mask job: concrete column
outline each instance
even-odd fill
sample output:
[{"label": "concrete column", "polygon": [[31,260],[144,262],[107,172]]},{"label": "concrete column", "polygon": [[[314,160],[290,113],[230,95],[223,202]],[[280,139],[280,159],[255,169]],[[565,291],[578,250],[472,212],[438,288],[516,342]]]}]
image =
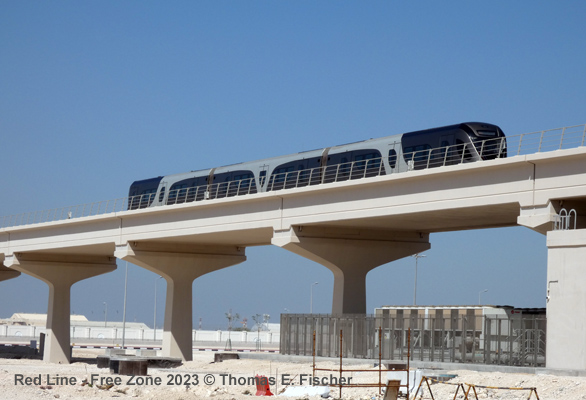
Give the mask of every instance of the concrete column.
[{"label": "concrete column", "polygon": [[207,273],[240,263],[246,260],[245,249],[234,246],[200,246],[177,244],[142,242],[132,242],[117,247],[115,254],[118,258],[125,260],[149,270],[164,277],[167,283],[167,289],[162,350],[163,356],[180,358],[186,361],[192,360],[192,284],[195,279]]},{"label": "concrete column", "polygon": [[369,271],[379,266],[407,256],[428,250],[430,247],[428,234],[408,232],[398,232],[363,230],[351,230],[340,228],[294,227],[288,230],[276,231],[272,240],[273,244],[321,264],[331,270],[334,275],[334,289],[332,305],[332,314],[366,314],[366,276]]},{"label": "concrete column", "polygon": [[5,264],[10,267],[42,280],[49,286],[49,296],[46,329],[44,361],[54,363],[70,364],[70,289],[73,284],[84,279],[110,272],[116,269],[116,261],[114,257],[100,256],[76,256],[55,254],[16,253],[6,257]]},{"label": "concrete column", "polygon": [[586,371],[586,291],[584,287],[586,280],[586,228],[577,230],[553,231],[547,233],[548,258],[547,285],[547,334],[546,367]]},{"label": "concrete column", "polygon": [[12,279],[18,277],[21,273],[15,270],[8,268],[3,265],[4,258],[5,258],[4,254],[0,254],[0,281],[2,281]]}]

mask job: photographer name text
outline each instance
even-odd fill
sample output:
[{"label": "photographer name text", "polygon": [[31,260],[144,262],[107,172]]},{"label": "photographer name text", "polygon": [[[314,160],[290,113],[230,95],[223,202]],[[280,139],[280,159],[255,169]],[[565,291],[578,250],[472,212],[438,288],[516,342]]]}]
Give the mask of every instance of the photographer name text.
[{"label": "photographer name text", "polygon": [[[98,374],[91,374],[89,379],[80,380],[74,376],[65,376],[46,374],[41,374],[30,376],[19,374],[14,374],[14,385],[19,386],[45,385],[52,386],[71,386],[79,384],[96,385],[114,385],[143,386],[147,385],[158,386],[191,386],[204,385],[209,386],[213,385],[234,386],[265,385],[276,385],[278,377],[252,376],[235,376],[231,374],[201,374],[187,373],[183,374],[171,373],[164,376],[102,376]],[[293,377],[289,374],[281,374],[278,384],[286,386],[294,384],[303,385],[320,385],[325,386],[351,384],[352,377],[340,377],[332,375],[316,377],[310,374],[301,374]]]}]

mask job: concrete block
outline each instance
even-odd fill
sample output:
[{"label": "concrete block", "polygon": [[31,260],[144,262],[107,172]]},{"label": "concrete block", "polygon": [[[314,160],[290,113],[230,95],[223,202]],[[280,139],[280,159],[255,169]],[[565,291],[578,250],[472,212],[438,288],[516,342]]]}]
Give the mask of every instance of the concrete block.
[{"label": "concrete block", "polygon": [[[422,377],[422,370],[417,369],[409,371],[409,393],[414,392],[420,384]],[[401,385],[407,385],[407,371],[388,371],[387,374],[387,380],[400,380]],[[406,393],[406,386],[402,386],[399,391],[401,393]]]},{"label": "concrete block", "polygon": [[239,355],[236,353],[215,353],[214,358],[214,362],[221,362],[225,360],[239,359]]},{"label": "concrete block", "polygon": [[98,356],[97,359],[97,368],[109,368],[110,357],[108,356]]},{"label": "concrete block", "polygon": [[319,396],[323,398],[329,398],[330,393],[329,387],[323,386],[288,386],[281,396],[303,398],[307,396]]},{"label": "concrete block", "polygon": [[[0,346],[0,354],[15,356],[11,358],[21,358],[18,356],[32,356],[37,354],[37,349],[27,346]],[[9,356],[4,358],[10,358]]]},{"label": "concrete block", "polygon": [[141,357],[156,357],[157,355],[157,350],[151,349],[137,349],[136,352],[136,356]]},{"label": "concrete block", "polygon": [[148,373],[148,360],[144,359],[139,360],[120,360],[119,365],[119,369],[118,373],[121,375],[125,375],[146,376]]},{"label": "concrete block", "polygon": [[109,362],[110,373],[114,374],[127,375],[140,375],[144,376],[147,375],[148,369],[148,360],[146,359],[130,357],[122,357],[120,358],[111,358]]},{"label": "concrete block", "polygon": [[107,348],[109,349],[105,349],[105,355],[110,357],[117,356],[123,356],[127,355],[126,351],[125,349]]}]

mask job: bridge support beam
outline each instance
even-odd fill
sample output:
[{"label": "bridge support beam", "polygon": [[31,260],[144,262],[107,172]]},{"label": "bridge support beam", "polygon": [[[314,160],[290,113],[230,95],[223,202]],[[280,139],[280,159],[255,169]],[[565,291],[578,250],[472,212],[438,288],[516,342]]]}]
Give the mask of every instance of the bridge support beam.
[{"label": "bridge support beam", "polygon": [[547,287],[547,334],[546,367],[576,370],[586,370],[586,341],[584,333],[586,329],[586,292],[583,287],[586,280],[586,229],[574,230],[550,231],[547,235],[548,256]]},{"label": "bridge support beam", "polygon": [[421,233],[376,231],[366,230],[348,230],[335,228],[293,227],[288,230],[276,231],[272,240],[273,244],[321,264],[331,270],[334,275],[334,286],[332,306],[332,314],[366,314],[366,276],[369,271],[383,264],[430,249],[429,235]]},{"label": "bridge support beam", "polygon": [[557,213],[555,206],[552,202],[548,202],[548,204],[544,206],[534,207],[521,207],[520,214],[517,218],[517,222],[518,224],[529,228],[544,235],[549,231],[553,229],[554,224]]},{"label": "bridge support beam", "polygon": [[234,246],[188,246],[171,244],[138,242],[133,242],[116,247],[115,256],[151,271],[164,277],[167,283],[167,288],[162,351],[164,356],[179,358],[185,361],[193,360],[192,349],[192,284],[195,279],[210,272],[238,264],[246,260],[245,249]]},{"label": "bridge support beam", "polygon": [[79,281],[116,270],[116,261],[114,257],[100,256],[76,256],[53,254],[17,253],[7,256],[4,265],[44,281],[49,287],[49,295],[45,343],[45,351],[42,359],[46,362],[64,364],[69,364],[71,360],[70,341],[70,298],[71,286]]},{"label": "bridge support beam", "polygon": [[18,271],[8,268],[3,265],[4,258],[5,258],[4,254],[0,254],[0,281],[2,281],[12,279],[17,277],[21,275],[22,274]]}]

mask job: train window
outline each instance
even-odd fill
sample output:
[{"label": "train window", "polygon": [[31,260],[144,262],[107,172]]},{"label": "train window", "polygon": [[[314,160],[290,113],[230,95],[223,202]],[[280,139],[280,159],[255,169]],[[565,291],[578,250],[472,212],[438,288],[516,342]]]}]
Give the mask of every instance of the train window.
[{"label": "train window", "polygon": [[427,161],[431,147],[428,143],[415,146],[405,147],[404,152],[405,156],[408,161],[413,161],[417,164]]},{"label": "train window", "polygon": [[349,179],[349,173],[351,170],[351,166],[352,164],[349,160],[347,156],[336,157],[336,163],[328,166],[326,169],[326,173],[324,177],[324,181],[326,183],[335,181],[337,182]]},{"label": "train window", "polygon": [[241,191],[242,192],[246,193],[251,184],[253,176],[251,173],[241,174],[234,175],[234,180],[236,185],[239,189],[239,195]]},{"label": "train window", "polygon": [[396,167],[397,155],[396,151],[394,149],[390,149],[388,155],[388,161],[391,168],[395,168]]},{"label": "train window", "polygon": [[364,168],[366,164],[368,161],[369,160],[374,158],[374,154],[370,153],[372,154],[357,155],[355,158],[355,161],[357,161],[355,165],[358,168]]},{"label": "train window", "polygon": [[169,192],[167,203],[168,204],[170,204],[170,202],[174,202],[177,200],[179,201],[184,199],[186,192],[187,184],[173,184]]},{"label": "train window", "polygon": [[246,174],[242,174],[234,175],[234,181],[238,181],[247,179],[252,178],[252,174],[248,173]]},{"label": "train window", "polygon": [[372,152],[370,153],[356,154],[354,158],[355,163],[352,169],[353,170],[351,179],[355,179],[365,177],[369,177],[378,175],[380,173],[384,173],[384,170],[381,169],[381,157],[380,153],[376,152]]},{"label": "train window", "polygon": [[456,139],[456,147],[459,157],[462,157],[462,152],[464,152],[464,160],[470,160],[473,158],[469,148],[466,143],[459,139]]},{"label": "train window", "polygon": [[273,174],[275,177],[274,181],[275,183],[279,183],[283,182],[287,177],[287,179],[291,179],[291,175],[294,175],[289,173],[294,171],[295,167],[292,165],[290,166],[278,168],[274,170]]},{"label": "train window", "polygon": [[[381,157],[379,153],[376,153],[372,152],[374,153],[358,154],[355,157],[355,161],[360,161],[356,162],[357,166],[363,167],[365,166],[370,169],[373,168],[377,168],[380,164],[380,157]],[[359,162],[361,161],[365,161],[363,162]]]}]

